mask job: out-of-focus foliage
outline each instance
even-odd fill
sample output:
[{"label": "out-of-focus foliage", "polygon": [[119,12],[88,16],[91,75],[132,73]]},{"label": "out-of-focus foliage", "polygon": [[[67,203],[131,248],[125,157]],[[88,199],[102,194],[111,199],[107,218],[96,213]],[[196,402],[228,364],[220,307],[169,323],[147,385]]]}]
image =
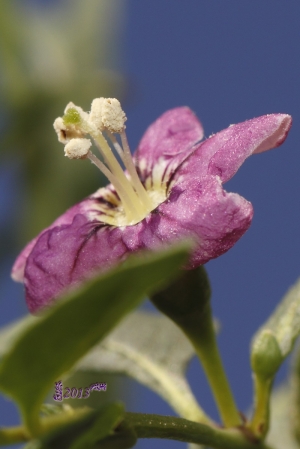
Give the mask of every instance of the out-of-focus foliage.
[{"label": "out-of-focus foliage", "polygon": [[179,415],[187,419],[193,419],[201,421],[203,415],[192,393],[185,376],[188,363],[194,355],[194,349],[181,331],[165,316],[141,312],[134,312],[125,319],[102,343],[97,346],[79,362],[77,369],[84,370],[92,370],[102,372],[117,372],[128,375],[155,391],[168,402]]},{"label": "out-of-focus foliage", "polygon": [[187,261],[190,246],[182,244],[170,249],[129,259],[124,264],[97,277],[86,283],[81,287],[68,293],[66,301],[60,300],[37,320],[30,325],[25,325],[25,332],[17,338],[1,361],[0,374],[0,389],[16,400],[22,412],[23,418],[29,429],[37,431],[39,420],[39,410],[44,398],[53,384],[63,374],[71,369],[75,363],[112,330],[125,314],[131,311],[144,298],[146,293],[151,293],[170,280],[178,270]]},{"label": "out-of-focus foliage", "polygon": [[52,126],[54,119],[63,113],[63,109],[70,100],[88,109],[92,98],[99,96],[120,96],[122,88],[122,79],[114,69],[118,56],[118,36],[122,28],[121,23],[124,3],[114,0],[90,0],[86,2],[79,0],[63,0],[40,5],[36,2],[20,0],[2,0],[0,6],[0,104],[2,120],[0,161],[7,157],[16,159],[25,167],[27,183],[25,217],[19,215],[18,222],[22,222],[22,226],[18,226],[18,230],[22,230],[22,240],[30,238],[53,220],[68,207],[100,186],[99,173],[86,161],[82,162],[65,160],[62,146],[58,142]]},{"label": "out-of-focus foliage", "polygon": [[267,443],[271,445],[272,448],[277,449],[296,449],[299,447],[294,434],[293,433],[293,416],[294,412],[290,405],[294,406],[293,401],[294,392],[290,385],[285,384],[274,391],[271,400],[271,416],[270,429],[267,438]]},{"label": "out-of-focus foliage", "polygon": [[263,325],[257,332],[254,337],[252,343],[252,350],[265,332],[269,332],[271,336],[275,339],[278,345],[278,349],[281,355],[283,361],[293,349],[296,340],[300,333],[300,280],[298,280],[288,291],[267,321]]}]

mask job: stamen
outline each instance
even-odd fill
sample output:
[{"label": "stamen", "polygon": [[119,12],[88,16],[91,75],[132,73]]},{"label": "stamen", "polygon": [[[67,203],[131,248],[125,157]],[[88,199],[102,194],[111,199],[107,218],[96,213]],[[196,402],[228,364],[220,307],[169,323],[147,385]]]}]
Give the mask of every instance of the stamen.
[{"label": "stamen", "polygon": [[119,155],[121,159],[125,166],[124,159],[124,155],[123,150],[121,146],[118,142],[115,136],[110,131],[106,131],[106,133],[108,137],[113,145],[115,149]]},{"label": "stamen", "polygon": [[107,164],[111,171],[115,176],[121,183],[128,196],[132,199],[130,200],[135,204],[137,211],[143,212],[143,206],[141,201],[137,195],[118,162],[111,150],[111,149],[102,134],[98,133],[98,135],[92,135],[93,138],[96,144],[104,158]]},{"label": "stamen", "polygon": [[125,130],[123,130],[120,134],[123,147],[124,151],[124,163],[131,177],[132,183],[137,193],[142,200],[148,207],[152,208],[153,204],[139,178],[132,160],[131,154]]},{"label": "stamen", "polygon": [[125,130],[123,130],[120,134],[124,150],[124,151],[114,135],[107,130],[107,134],[113,145],[119,155],[131,177],[131,182],[138,194],[143,201],[143,203],[148,205],[148,207],[152,208],[153,204],[147,193],[147,192],[140,180],[137,174],[136,169],[133,163],[129,146]]},{"label": "stamen", "polygon": [[89,139],[78,138],[77,138],[70,140],[65,146],[65,156],[66,156],[71,159],[83,159],[87,157],[89,152],[89,148],[93,145]]},{"label": "stamen", "polygon": [[[126,192],[126,196],[130,198],[130,202],[136,206],[134,208],[139,216],[144,215],[145,213],[145,209],[141,200],[136,193],[128,179],[126,177],[124,173],[107,142],[100,131],[96,128],[95,124],[90,120],[88,115],[80,108],[70,103],[65,110],[64,123],[67,124],[75,125],[79,123],[81,127],[84,131],[92,136],[100,152],[104,158],[111,172],[122,186],[123,192]],[[114,121],[113,113],[111,114],[113,118]],[[106,116],[106,122],[108,119]]]},{"label": "stamen", "polygon": [[[157,205],[157,201],[153,198],[152,192],[148,193],[139,178],[134,164],[131,155],[125,131],[126,116],[118,100],[114,99],[98,98],[93,101],[90,114],[86,113],[79,107],[70,102],[67,106],[64,117],[55,120],[54,127],[60,141],[65,144],[65,155],[73,159],[89,158],[104,174],[113,185],[124,209],[117,208],[115,213],[120,214],[114,221],[112,213],[108,214],[104,211],[103,221],[113,224],[135,224],[142,220]],[[88,134],[92,137],[104,160],[104,164],[90,151],[91,141],[83,137]],[[113,146],[120,157],[129,175],[128,179],[111,148],[101,132],[105,131]],[[123,149],[115,137],[114,133],[120,134]]]},{"label": "stamen", "polygon": [[120,103],[117,99],[113,98],[98,98],[94,99],[91,106],[90,119],[97,127],[100,131],[107,130],[113,133],[120,133],[125,127],[124,123],[127,119],[125,114],[121,107]]},{"label": "stamen", "polygon": [[87,155],[87,156],[91,161],[94,164],[100,169],[107,178],[114,186],[121,200],[126,214],[129,220],[133,220],[132,212],[135,208],[133,203],[132,203],[130,198],[128,197],[127,192],[123,189],[121,184],[119,181],[107,168],[90,150]]}]

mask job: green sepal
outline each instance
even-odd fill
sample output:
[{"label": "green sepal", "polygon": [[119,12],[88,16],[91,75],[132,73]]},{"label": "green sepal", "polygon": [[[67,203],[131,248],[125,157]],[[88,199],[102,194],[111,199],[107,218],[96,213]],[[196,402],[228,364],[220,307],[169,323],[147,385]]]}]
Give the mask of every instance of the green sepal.
[{"label": "green sepal", "polygon": [[151,296],[151,300],[159,310],[169,317],[181,327],[191,326],[195,325],[198,327],[205,317],[207,307],[209,307],[211,291],[209,280],[204,267],[201,266],[195,269],[184,271],[181,276],[174,280],[170,285]]}]

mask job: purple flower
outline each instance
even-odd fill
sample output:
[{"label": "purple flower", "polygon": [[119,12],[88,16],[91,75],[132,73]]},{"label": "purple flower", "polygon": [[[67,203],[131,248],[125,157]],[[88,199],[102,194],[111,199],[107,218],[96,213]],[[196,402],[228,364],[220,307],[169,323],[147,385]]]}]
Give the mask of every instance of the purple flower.
[{"label": "purple flower", "polygon": [[[221,255],[231,248],[250,226],[253,214],[252,204],[236,193],[227,193],[221,185],[230,179],[249,155],[265,151],[280,145],[284,141],[291,126],[291,116],[284,114],[274,114],[262,116],[239,124],[233,125],[201,142],[203,131],[201,124],[189,108],[181,107],[166,112],[148,128],[134,156],[136,170],[144,190],[141,194],[136,193],[139,187],[132,182],[133,192],[137,194],[137,211],[142,202],[145,191],[149,202],[141,212],[135,212],[131,217],[127,211],[135,201],[129,199],[126,207],[126,194],[111,184],[72,207],[27,245],[18,257],[11,273],[16,281],[24,282],[29,310],[34,312],[50,303],[67,289],[76,285],[100,270],[105,270],[123,260],[130,254],[143,249],[155,249],[188,236],[194,238],[197,243],[189,262],[189,268],[193,268]],[[66,114],[56,127],[67,147],[76,150],[81,141],[85,140],[86,154],[72,157],[88,157],[95,163],[95,156],[90,154],[88,140],[81,137],[88,131],[101,147],[104,130],[117,150],[121,151],[113,133],[120,133],[124,151],[120,156],[126,161],[126,138],[123,129],[115,130],[101,124],[93,106],[89,115],[71,104],[67,107]],[[118,176],[105,156],[104,160],[112,173],[113,181]],[[86,125],[91,118],[98,127],[94,132]],[[125,181],[132,178],[133,174],[127,175]]]}]

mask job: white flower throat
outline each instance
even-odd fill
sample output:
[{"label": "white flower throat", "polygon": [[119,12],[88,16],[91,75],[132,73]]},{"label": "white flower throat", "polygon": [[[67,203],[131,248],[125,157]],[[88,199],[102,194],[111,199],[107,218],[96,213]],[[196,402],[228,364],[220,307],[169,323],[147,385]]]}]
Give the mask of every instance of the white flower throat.
[{"label": "white flower throat", "polygon": [[[65,144],[65,155],[71,159],[82,159],[89,158],[101,171],[115,188],[120,201],[111,201],[116,207],[112,209],[99,204],[100,220],[108,224],[119,226],[133,225],[141,221],[166,198],[166,189],[161,185],[159,189],[146,190],[139,177],[132,159],[125,131],[126,116],[118,100],[107,98],[98,98],[93,100],[90,113],[86,113],[79,107],[71,103],[67,105],[64,116],[56,119],[54,125],[59,141]],[[92,143],[85,136],[90,134],[102,157],[103,162],[96,157],[90,150]],[[125,174],[106,139],[102,133],[104,131],[128,172]],[[95,195],[103,193],[104,199],[111,200],[113,195],[108,193],[108,189],[100,189]],[[120,134],[121,146],[118,141],[115,134]]]}]

